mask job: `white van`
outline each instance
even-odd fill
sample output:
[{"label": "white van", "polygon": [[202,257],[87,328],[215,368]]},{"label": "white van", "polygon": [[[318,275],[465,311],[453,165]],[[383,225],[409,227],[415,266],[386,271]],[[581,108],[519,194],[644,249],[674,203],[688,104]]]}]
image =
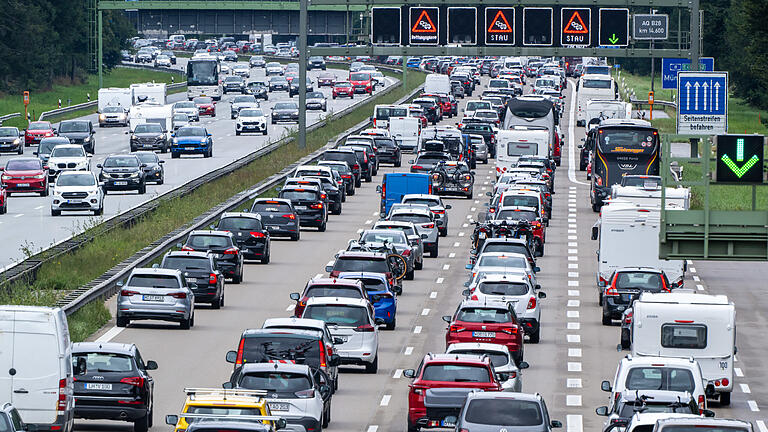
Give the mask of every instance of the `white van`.
[{"label": "white van", "polygon": [[407,107],[402,105],[376,105],[374,108],[374,112],[372,118],[371,118],[374,128],[384,129],[388,129],[389,125],[389,119],[394,116],[399,117],[404,117],[408,115]]},{"label": "white van", "polygon": [[599,125],[601,120],[610,119],[631,119],[632,107],[631,103],[618,100],[603,100],[591,99],[586,104],[585,119],[586,125],[590,129]]},{"label": "white van", "polygon": [[549,129],[543,126],[525,126],[515,125],[507,130],[500,130],[496,136],[497,143],[496,162],[496,175],[499,176],[516,165],[520,156],[528,155],[550,157],[550,133]]},{"label": "white van", "polygon": [[651,356],[692,358],[698,361],[702,371],[702,375],[714,389],[714,394],[718,394],[721,405],[729,405],[734,384],[733,379],[733,363],[736,350],[735,342],[736,332],[735,305],[725,296],[701,294],[692,292],[673,292],[671,293],[644,293],[634,302],[631,353],[635,356]]},{"label": "white van", "polygon": [[587,115],[587,105],[589,101],[596,100],[616,100],[616,89],[614,81],[612,77],[607,75],[589,74],[581,77],[577,83],[576,91],[577,103],[577,126],[585,126],[587,121],[592,120]]},{"label": "white van", "polygon": [[390,117],[389,122],[389,127],[390,135],[396,142],[402,151],[414,152],[419,145],[421,129],[422,124],[420,118],[403,116],[404,117]]},{"label": "white van", "polygon": [[450,79],[447,75],[441,74],[430,74],[426,76],[424,84],[424,94],[443,94],[447,95],[451,94],[451,90]]},{"label": "white van", "polygon": [[[650,187],[630,186],[613,185],[611,188],[611,202],[618,201],[624,201],[633,203],[642,206],[652,206],[659,207],[661,204],[661,186]],[[667,187],[665,193],[665,205],[667,209],[676,208],[683,210],[687,210],[690,205],[690,189],[681,187],[675,188],[671,187]]]},{"label": "white van", "polygon": [[[598,261],[596,279],[598,287],[603,287],[607,284],[611,274],[618,269],[626,267],[648,267],[664,271],[673,288],[682,287],[685,270],[684,260],[665,260],[659,258],[660,212],[659,206],[642,206],[626,201],[616,201],[602,207],[599,219],[592,229],[592,240],[598,240],[597,259]],[[680,208],[668,205],[667,210]],[[633,253],[626,253],[629,249]]]},{"label": "white van", "polygon": [[65,313],[60,308],[2,305],[0,309],[0,368],[3,372],[0,376],[0,400],[12,404],[19,412],[24,422],[46,430],[56,429],[66,432],[72,431],[74,422],[73,369],[71,351],[71,343]]}]

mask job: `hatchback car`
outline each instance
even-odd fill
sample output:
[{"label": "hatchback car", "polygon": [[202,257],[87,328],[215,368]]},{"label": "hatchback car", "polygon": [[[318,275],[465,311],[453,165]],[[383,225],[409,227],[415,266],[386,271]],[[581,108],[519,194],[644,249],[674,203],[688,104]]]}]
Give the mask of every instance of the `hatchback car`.
[{"label": "hatchback car", "polygon": [[40,143],[43,138],[47,138],[54,137],[56,134],[50,122],[46,121],[34,121],[29,123],[27,127],[24,131],[24,142],[25,146],[29,146]]},{"label": "hatchback car", "polygon": [[144,171],[144,165],[136,154],[129,155],[111,155],[106,158],[103,163],[97,164],[97,168],[100,168],[99,181],[106,196],[109,191],[118,191],[135,190],[140,194],[146,193],[146,175]]},{"label": "hatchback car", "polygon": [[338,174],[342,181],[342,185],[345,189],[345,194],[350,196],[355,194],[355,177],[353,172],[348,163],[341,161],[327,161],[318,161],[318,166],[326,166]]},{"label": "hatchback car", "polygon": [[369,299],[367,292],[363,284],[358,280],[354,279],[344,280],[337,278],[329,278],[317,277],[308,281],[302,293],[295,292],[290,294],[290,298],[296,302],[294,310],[294,316],[301,316],[306,306],[308,300],[313,297],[359,298],[365,299]]},{"label": "hatchback car", "polygon": [[254,95],[246,94],[242,95],[236,96],[232,100],[230,105],[231,119],[235,119],[239,116],[240,110],[248,108],[259,108],[259,103]]},{"label": "hatchback car", "polygon": [[269,80],[268,88],[269,92],[278,91],[289,91],[289,83],[285,77],[279,76],[272,76]]},{"label": "hatchback car", "polygon": [[446,330],[446,346],[456,343],[471,342],[497,343],[506,345],[518,366],[523,360],[524,355],[523,338],[523,330],[512,306],[504,302],[468,300],[462,300],[453,316],[442,316],[443,320],[450,325]]},{"label": "hatchback car", "polygon": [[271,198],[256,198],[251,207],[250,212],[261,216],[262,223],[271,236],[287,236],[297,242],[300,238],[300,219],[296,211],[293,207],[291,200],[287,199]]},{"label": "hatchback car", "polygon": [[271,113],[271,123],[276,125],[278,121],[298,122],[299,113],[299,109],[297,103],[293,102],[277,102],[274,106]]},{"label": "hatchback car", "polygon": [[276,62],[270,62],[265,64],[265,72],[267,76],[282,75],[283,75],[284,71],[283,67],[280,63]]},{"label": "hatchback car", "polygon": [[406,263],[406,268],[405,279],[410,280],[414,279],[416,252],[410,242],[406,234],[402,230],[379,229],[370,229],[362,232],[357,242],[358,244],[376,248],[386,245],[394,247],[397,253],[403,257]]},{"label": "hatchback car", "polygon": [[258,260],[264,264],[269,263],[271,250],[270,245],[270,233],[262,223],[262,217],[256,213],[251,213],[227,212],[222,214],[216,226],[215,230],[228,231],[233,234],[238,247],[243,255],[244,259]]},{"label": "hatchback car", "polygon": [[182,154],[202,154],[205,159],[213,156],[213,140],[212,135],[205,127],[195,126],[186,126],[178,129],[173,135],[173,139],[170,150],[172,158],[180,158]]},{"label": "hatchback car", "polygon": [[347,81],[338,81],[333,84],[332,93],[332,98],[335,99],[338,97],[345,97],[354,98],[354,91],[353,87],[351,83]]},{"label": "hatchback car", "polygon": [[634,300],[638,298],[642,292],[651,292],[656,293],[671,292],[672,286],[662,270],[644,267],[619,268],[609,278],[609,285],[602,281],[598,285],[598,302],[602,307],[602,325],[611,325],[614,319],[621,319],[625,310],[631,306]]},{"label": "hatchback car", "polygon": [[182,272],[189,288],[194,294],[195,303],[210,303],[213,309],[218,309],[224,306],[224,275],[218,270],[213,253],[190,251],[170,251],[164,255],[160,268],[176,269]]},{"label": "hatchback car", "polygon": [[420,204],[428,206],[430,210],[435,216],[438,226],[439,234],[444,237],[448,235],[448,224],[449,220],[447,211],[453,207],[449,204],[444,204],[440,196],[427,194],[407,194],[402,196],[401,203],[406,204]]},{"label": "hatchback car", "polygon": [[504,429],[511,432],[550,432],[555,428],[562,428],[562,422],[551,419],[544,401],[540,394],[512,393],[484,393],[475,392],[467,395],[456,425],[457,430],[468,430],[480,432],[494,432]]},{"label": "hatchback car", "polygon": [[299,217],[301,226],[314,226],[318,228],[318,231],[323,232],[326,230],[328,217],[328,206],[321,190],[313,186],[286,186],[280,190],[278,197],[285,199],[290,200],[293,208]]},{"label": "hatchback car", "polygon": [[524,361],[518,366],[515,362],[508,349],[505,345],[490,343],[457,343],[448,346],[446,350],[446,354],[468,354],[489,357],[494,368],[497,380],[501,383],[503,391],[512,392],[521,392],[523,382],[521,370],[529,367],[528,363]]},{"label": "hatchback car", "polygon": [[336,80],[335,74],[328,72],[323,72],[318,75],[317,82],[318,87],[328,86],[333,87]]},{"label": "hatchback car", "polygon": [[395,288],[390,286],[386,275],[382,273],[360,272],[343,272],[339,274],[339,279],[351,279],[360,281],[363,285],[369,300],[374,308],[374,317],[383,320],[384,328],[388,330],[394,330],[396,326],[397,310],[397,297],[398,293]]},{"label": "hatchback car", "polygon": [[79,211],[81,210],[92,211],[94,215],[102,215],[104,209],[103,194],[95,175],[89,171],[67,171],[58,176],[52,192],[51,211],[51,216],[59,216],[63,210],[72,210]]},{"label": "hatchback car", "polygon": [[161,186],[164,182],[164,168],[165,160],[160,159],[156,153],[149,151],[140,151],[135,153],[139,158],[142,163],[146,178],[147,182],[153,182]]},{"label": "hatchback car", "polygon": [[194,294],[189,288],[181,271],[174,269],[148,268],[137,268],[132,271],[126,283],[118,282],[120,289],[117,300],[116,327],[126,327],[132,320],[158,320],[178,322],[184,330],[194,326]]},{"label": "hatchback car", "polygon": [[42,196],[47,196],[49,192],[48,184],[47,165],[45,167],[39,158],[32,158],[18,157],[8,160],[4,168],[0,169],[2,173],[0,180],[8,196],[12,193],[38,193]]},{"label": "hatchback car", "polygon": [[423,240],[416,227],[412,222],[379,220],[374,223],[373,229],[394,230],[402,231],[406,236],[415,256],[414,259],[414,268],[417,270],[421,270],[423,266],[424,251]]},{"label": "hatchback car", "polygon": [[321,110],[326,113],[327,109],[327,100],[325,96],[322,92],[317,91],[315,92],[308,92],[306,96],[306,104],[307,110]]},{"label": "hatchback car", "polygon": [[23,154],[24,148],[24,139],[18,128],[14,127],[0,127],[0,152],[11,152],[19,154]]},{"label": "hatchback car", "polygon": [[227,278],[231,278],[234,284],[238,284],[242,281],[243,273],[243,255],[241,251],[237,246],[234,234],[226,231],[209,231],[197,230],[191,232],[183,246],[179,245],[182,251],[194,251],[209,252],[213,254],[216,261],[216,266]]},{"label": "hatchback car", "polygon": [[135,345],[110,342],[82,342],[72,344],[72,358],[74,374],[75,417],[94,420],[119,420],[134,423],[134,431],[146,431],[152,426],[154,386],[154,380],[149,372],[158,368],[157,362],[150,360],[145,362]]},{"label": "hatchback car", "polygon": [[199,97],[195,97],[192,102],[194,103],[198,110],[199,116],[203,116],[205,115],[216,118],[216,103],[212,97],[201,96]]},{"label": "hatchback car", "polygon": [[429,252],[430,257],[434,258],[438,256],[439,248],[439,229],[437,224],[435,215],[425,205],[424,208],[408,207],[391,209],[389,214],[386,219],[392,221],[409,222],[413,223],[420,235],[426,235],[426,238],[422,236],[424,252]]}]

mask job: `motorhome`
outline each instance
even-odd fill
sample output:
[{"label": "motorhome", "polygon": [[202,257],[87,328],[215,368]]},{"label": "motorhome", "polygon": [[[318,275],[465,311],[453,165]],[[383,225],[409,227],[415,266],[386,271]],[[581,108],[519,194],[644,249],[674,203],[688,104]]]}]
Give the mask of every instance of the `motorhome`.
[{"label": "motorhome", "polygon": [[141,104],[131,107],[130,114],[130,130],[134,132],[136,125],[147,123],[159,123],[166,133],[173,130],[172,123],[173,112],[172,114],[172,105],[164,105],[148,103]]},{"label": "motorhome", "polygon": [[577,83],[576,91],[577,105],[577,112],[576,114],[577,126],[585,126],[587,121],[591,120],[587,115],[587,105],[589,101],[596,100],[617,100],[617,95],[615,83],[612,77],[608,75],[594,74],[586,74],[581,77]]},{"label": "motorhome", "polygon": [[133,105],[147,102],[165,105],[167,102],[166,98],[167,96],[167,88],[165,83],[143,83],[139,84],[131,84],[130,88],[133,92]]},{"label": "motorhome", "polygon": [[497,151],[496,154],[496,173],[497,177],[515,166],[521,156],[537,156],[550,157],[550,132],[548,128],[544,126],[530,126],[516,125],[507,130],[500,130],[497,135],[496,140]]},{"label": "motorhome", "polygon": [[587,100],[584,117],[586,122],[586,126],[590,129],[599,125],[602,120],[607,119],[631,119],[632,111],[632,104],[624,101],[608,99],[604,100],[593,99],[588,101]]},{"label": "motorhome", "polygon": [[134,104],[134,97],[133,88],[103,88],[98,90],[98,111],[102,112],[105,107],[110,106],[119,106],[127,110]]}]

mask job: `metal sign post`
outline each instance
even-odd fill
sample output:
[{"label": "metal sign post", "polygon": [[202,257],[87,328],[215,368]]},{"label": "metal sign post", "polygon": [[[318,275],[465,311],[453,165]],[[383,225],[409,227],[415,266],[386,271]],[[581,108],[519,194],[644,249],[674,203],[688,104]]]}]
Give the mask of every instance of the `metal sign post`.
[{"label": "metal sign post", "polygon": [[307,11],[309,0],[300,0],[299,23],[299,37],[298,41],[299,55],[299,102],[298,106],[299,110],[298,127],[298,147],[302,149],[306,148],[306,94],[307,88],[306,84],[307,74],[307,61],[308,55],[307,38],[308,26]]}]

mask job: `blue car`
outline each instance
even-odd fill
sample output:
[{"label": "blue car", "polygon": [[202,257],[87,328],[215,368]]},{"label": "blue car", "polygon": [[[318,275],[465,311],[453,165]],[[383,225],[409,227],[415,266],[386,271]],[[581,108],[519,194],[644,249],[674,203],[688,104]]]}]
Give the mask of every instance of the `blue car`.
[{"label": "blue car", "polygon": [[367,272],[343,272],[339,274],[339,278],[346,279],[356,279],[361,281],[364,285],[370,301],[374,307],[375,313],[375,318],[384,320],[386,330],[394,330],[396,325],[396,318],[397,302],[395,293],[390,285],[389,285],[385,274],[381,273]]},{"label": "blue car", "polygon": [[420,66],[421,60],[420,58],[416,57],[411,57],[407,59],[406,66],[410,68],[417,68]]},{"label": "blue car", "polygon": [[173,135],[173,140],[170,149],[172,158],[178,158],[183,154],[202,154],[205,158],[212,157],[213,145],[213,140],[211,135],[205,127],[197,126],[182,126]]}]

